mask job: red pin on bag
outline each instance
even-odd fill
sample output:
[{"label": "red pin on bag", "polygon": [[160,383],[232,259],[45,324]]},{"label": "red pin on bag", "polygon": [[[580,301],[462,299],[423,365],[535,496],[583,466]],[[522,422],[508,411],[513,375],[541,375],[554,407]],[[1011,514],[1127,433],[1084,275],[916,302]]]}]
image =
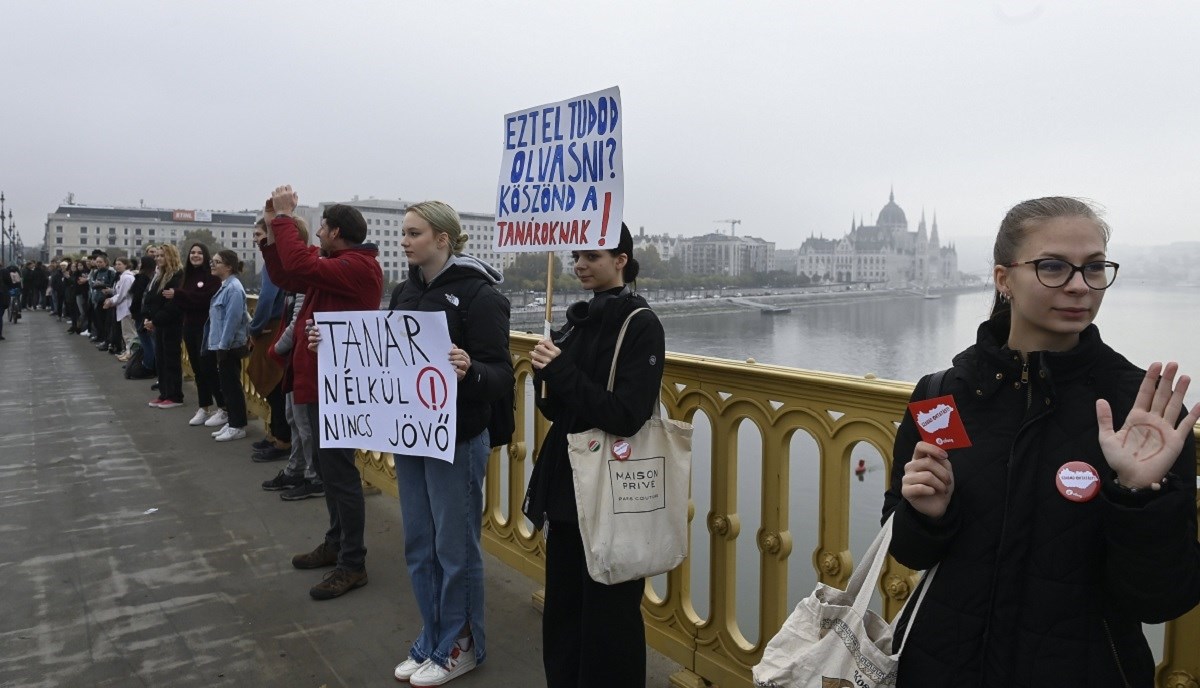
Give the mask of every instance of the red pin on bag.
[{"label": "red pin on bag", "polygon": [[924,441],[946,449],[965,448],[972,444],[968,436],[952,395],[947,395],[936,398],[913,402],[908,405],[909,411],[916,423],[921,436]]}]

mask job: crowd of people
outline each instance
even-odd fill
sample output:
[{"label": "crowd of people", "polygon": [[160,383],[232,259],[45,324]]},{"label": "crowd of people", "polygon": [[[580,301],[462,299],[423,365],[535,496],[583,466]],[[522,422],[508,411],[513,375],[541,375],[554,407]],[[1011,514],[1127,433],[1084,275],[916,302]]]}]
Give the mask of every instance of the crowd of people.
[{"label": "crowd of people", "polygon": [[[924,439],[908,415],[899,426],[883,517],[893,519],[892,555],[914,569],[940,568],[916,617],[903,620],[899,685],[1151,685],[1155,665],[1140,625],[1179,617],[1200,602],[1200,548],[1196,536],[1194,427],[1200,411],[1181,408],[1190,381],[1173,363],[1140,370],[1104,344],[1093,321],[1119,266],[1107,259],[1108,227],[1086,203],[1057,196],[1020,203],[1004,218],[995,245],[996,304],[973,345],[954,359],[952,368],[917,384],[913,400],[951,393],[973,446],[949,451]],[[237,254],[193,244],[183,260],[174,245],[156,246],[139,260],[94,255],[54,266],[44,279],[7,273],[30,309],[46,308],[109,353],[156,371],[158,396],[149,406],[167,410],[184,405],[180,363],[185,348],[195,376],[198,404],[189,424],[213,427],[217,442],[245,438],[246,414],[242,372],[272,408],[266,439],[254,445],[253,460],[289,462],[261,487],[291,500],[324,497],[330,525],[314,549],[291,558],[295,569],[330,569],[308,592],[317,601],[336,598],[367,585],[364,499],[353,450],[322,446],[314,312],[376,309],[382,297],[383,276],[361,212],[347,205],[327,206],[312,246],[291,187],[278,187],[267,203],[255,234],[265,265],[257,310],[249,318]],[[605,388],[621,324],[646,302],[633,287],[639,270],[627,226],[615,248],[573,252],[575,275],[593,297],[568,308],[566,325],[538,343],[531,353],[539,409],[551,422],[528,486],[525,513],[546,538],[543,662],[548,686],[645,686],[646,664],[642,579],[608,586],[590,579],[582,544],[566,436],[595,427],[628,437],[652,416],[663,376],[665,331],[652,310],[633,320],[624,338],[615,387]],[[443,202],[424,202],[407,208],[401,238],[410,274],[392,293],[389,309],[445,312],[453,345],[445,354],[458,379],[455,461],[396,455],[405,558],[422,627],[392,674],[416,687],[442,685],[485,662],[487,643],[481,535],[484,478],[496,405],[514,386],[507,299],[498,291],[501,273],[462,251],[467,242],[456,212]]]}]

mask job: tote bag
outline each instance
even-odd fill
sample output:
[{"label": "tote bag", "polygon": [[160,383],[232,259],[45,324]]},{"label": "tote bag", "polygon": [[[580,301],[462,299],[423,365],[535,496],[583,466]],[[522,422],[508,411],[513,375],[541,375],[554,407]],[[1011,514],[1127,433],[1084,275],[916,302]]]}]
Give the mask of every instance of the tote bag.
[{"label": "tote bag", "polygon": [[[675,568],[686,558],[688,551],[687,515],[690,483],[692,425],[661,417],[657,401],[653,415],[636,434],[628,438],[615,436],[598,429],[568,435],[568,454],[572,466],[578,518],[589,576],[598,583],[613,584],[659,574]],[[622,326],[616,343],[607,389],[612,392],[623,338],[631,319],[645,308],[630,313]]]},{"label": "tote bag", "polygon": [[[891,652],[896,625],[906,612],[902,610],[890,625],[868,607],[890,544],[893,523],[890,517],[853,573],[845,591],[819,583],[811,594],[799,604],[765,648],[761,662],[753,668],[753,683],[761,688],[877,688],[894,686],[903,643],[896,653]],[[918,595],[911,596],[905,605],[913,605],[909,626],[916,622],[916,614],[936,572],[936,565],[926,576]]]}]

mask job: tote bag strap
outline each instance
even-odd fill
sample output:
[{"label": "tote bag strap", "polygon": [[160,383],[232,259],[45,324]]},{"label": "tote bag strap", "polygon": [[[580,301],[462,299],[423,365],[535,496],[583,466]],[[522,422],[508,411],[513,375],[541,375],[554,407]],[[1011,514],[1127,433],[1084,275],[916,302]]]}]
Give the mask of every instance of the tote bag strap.
[{"label": "tote bag strap", "polygon": [[853,609],[860,617],[865,615],[873,595],[874,583],[878,579],[885,561],[892,536],[893,522],[893,516],[889,517],[864,555],[861,564],[855,567],[846,589],[847,593],[854,595]]},{"label": "tote bag strap", "polygon": [[920,584],[920,590],[914,602],[911,596],[892,621],[891,627],[893,636],[901,619],[905,614],[907,608],[911,603],[912,609],[908,616],[908,621],[904,637],[896,654],[901,654],[910,636],[918,612],[927,592],[931,586],[940,563],[935,565],[929,569]]},{"label": "tote bag strap", "polygon": [[617,368],[618,360],[624,337],[630,323],[634,316],[643,311],[649,310],[649,308],[643,307],[635,310],[629,314],[623,323],[616,341],[613,357],[607,384],[607,391],[612,392],[614,385]]}]

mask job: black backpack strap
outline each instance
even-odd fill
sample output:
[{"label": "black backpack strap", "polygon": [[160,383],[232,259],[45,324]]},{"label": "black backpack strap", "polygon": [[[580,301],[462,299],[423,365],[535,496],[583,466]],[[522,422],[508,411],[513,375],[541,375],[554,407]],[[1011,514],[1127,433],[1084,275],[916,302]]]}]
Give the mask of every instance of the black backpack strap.
[{"label": "black backpack strap", "polygon": [[943,384],[945,376],[952,368],[946,368],[938,371],[930,375],[926,394],[927,398],[934,398],[942,395]]}]

